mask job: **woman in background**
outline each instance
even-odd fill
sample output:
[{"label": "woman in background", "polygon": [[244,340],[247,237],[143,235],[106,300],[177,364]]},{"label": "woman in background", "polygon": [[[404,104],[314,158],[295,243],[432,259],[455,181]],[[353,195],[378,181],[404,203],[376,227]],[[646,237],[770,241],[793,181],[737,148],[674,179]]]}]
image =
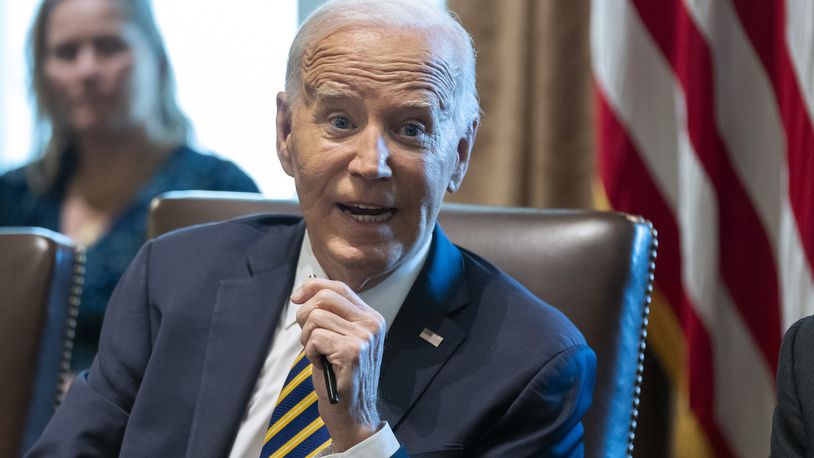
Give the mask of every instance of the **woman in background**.
[{"label": "woman in background", "polygon": [[39,158],[27,166],[0,177],[0,226],[38,226],[62,232],[87,249],[86,273],[72,362],[73,371],[88,368],[94,356],[106,303],[120,276],[145,240],[148,207],[152,197],[170,190],[197,189],[258,192],[254,182],[231,162],[195,152],[186,145],[190,124],[177,105],[173,76],[164,44],[155,22],[148,0],[43,0],[29,35],[30,74],[36,103],[38,141],[42,145]]}]

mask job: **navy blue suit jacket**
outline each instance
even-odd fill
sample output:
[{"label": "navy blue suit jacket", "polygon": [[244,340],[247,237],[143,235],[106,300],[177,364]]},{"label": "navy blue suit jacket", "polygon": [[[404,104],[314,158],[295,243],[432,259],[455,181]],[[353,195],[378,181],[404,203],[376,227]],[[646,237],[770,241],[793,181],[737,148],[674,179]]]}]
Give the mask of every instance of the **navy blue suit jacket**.
[{"label": "navy blue suit jacket", "polygon": [[[268,215],[251,217],[178,231],[145,244],[114,292],[104,323],[99,353],[89,373],[79,376],[30,455],[165,456],[222,457],[228,454],[269,347],[281,308],[288,300],[305,225],[299,218]],[[381,371],[379,413],[392,427],[402,445],[412,456],[583,456],[581,418],[590,404],[595,376],[595,355],[568,319],[478,256],[454,246],[436,226],[429,258],[387,334]],[[444,338],[437,348],[418,336],[426,327]]]}]

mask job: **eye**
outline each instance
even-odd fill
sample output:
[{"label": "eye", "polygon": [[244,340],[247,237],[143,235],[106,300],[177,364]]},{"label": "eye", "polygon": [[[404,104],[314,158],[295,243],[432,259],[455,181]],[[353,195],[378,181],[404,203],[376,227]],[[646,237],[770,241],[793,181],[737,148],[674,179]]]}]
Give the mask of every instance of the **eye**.
[{"label": "eye", "polygon": [[75,59],[78,53],[79,47],[77,43],[62,43],[53,48],[51,52],[57,58],[61,60],[70,61]]},{"label": "eye", "polygon": [[94,47],[99,54],[105,56],[111,56],[125,49],[127,44],[118,37],[114,36],[102,36],[94,40]]},{"label": "eye", "polygon": [[399,132],[402,135],[409,137],[416,137],[421,135],[425,133],[425,129],[424,126],[418,123],[406,123],[400,127]]},{"label": "eye", "polygon": [[332,127],[341,130],[347,130],[355,127],[351,121],[347,116],[337,115],[339,116],[333,116],[328,119]]}]

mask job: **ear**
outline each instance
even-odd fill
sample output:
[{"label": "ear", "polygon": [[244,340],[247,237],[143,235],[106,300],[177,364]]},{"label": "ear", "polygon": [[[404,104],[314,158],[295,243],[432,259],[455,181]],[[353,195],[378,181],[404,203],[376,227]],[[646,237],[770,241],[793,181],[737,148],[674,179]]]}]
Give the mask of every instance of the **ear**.
[{"label": "ear", "polygon": [[457,146],[457,160],[449,183],[446,190],[450,193],[455,193],[459,188],[468,168],[468,164],[470,159],[471,153],[477,133],[479,125],[479,119],[475,118],[459,140]]},{"label": "ear", "polygon": [[287,96],[286,92],[278,92],[276,100],[277,107],[276,126],[276,143],[278,158],[283,169],[288,175],[293,177],[293,165],[290,148],[289,141],[292,130],[292,111]]}]

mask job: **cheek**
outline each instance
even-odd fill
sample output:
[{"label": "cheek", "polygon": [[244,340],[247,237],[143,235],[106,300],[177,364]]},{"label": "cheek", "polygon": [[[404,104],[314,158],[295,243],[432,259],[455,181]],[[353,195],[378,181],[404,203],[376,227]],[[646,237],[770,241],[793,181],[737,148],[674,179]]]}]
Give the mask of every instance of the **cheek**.
[{"label": "cheek", "polygon": [[154,88],[153,78],[145,72],[136,73],[133,61],[130,59],[123,59],[112,62],[108,71],[108,76],[110,84],[121,91],[126,91],[132,88],[137,88],[140,96],[146,95],[146,92]]},{"label": "cheek", "polygon": [[51,61],[47,61],[44,66],[44,76],[47,89],[56,94],[54,95],[60,95],[59,91],[66,88],[70,82],[71,76],[67,68]]},{"label": "cheek", "polygon": [[296,179],[306,179],[314,175],[318,166],[318,162],[313,159],[308,153],[313,150],[313,145],[308,141],[299,141],[298,139],[303,137],[308,138],[306,132],[305,136],[293,135],[289,137],[288,146],[291,156],[291,162],[294,167],[293,171]]},{"label": "cheek", "polygon": [[100,59],[100,75],[103,84],[116,88],[128,86],[136,86],[140,85],[149,87],[155,84],[159,76],[153,68],[152,57],[144,52],[138,53],[132,49],[128,49],[120,52],[112,56]]},{"label": "cheek", "polygon": [[318,128],[309,123],[302,123],[300,128],[296,123],[293,127],[294,134],[290,135],[288,141],[289,149],[293,156],[293,163],[295,167],[295,173],[302,179],[317,181],[329,181],[347,169],[348,145],[333,143],[325,139]]},{"label": "cheek", "polygon": [[430,198],[437,198],[438,194],[443,194],[443,190],[445,190],[451,176],[453,165],[448,157],[428,156],[420,171],[419,178],[422,182],[426,191]]},{"label": "cheek", "polygon": [[[288,143],[291,156],[292,172],[300,195],[322,195],[322,190],[332,178],[331,168],[333,164],[330,160],[331,156],[320,151],[318,142],[313,141],[308,133],[300,133],[300,136],[291,136]],[[306,138],[306,141],[297,141],[296,138]]]}]

